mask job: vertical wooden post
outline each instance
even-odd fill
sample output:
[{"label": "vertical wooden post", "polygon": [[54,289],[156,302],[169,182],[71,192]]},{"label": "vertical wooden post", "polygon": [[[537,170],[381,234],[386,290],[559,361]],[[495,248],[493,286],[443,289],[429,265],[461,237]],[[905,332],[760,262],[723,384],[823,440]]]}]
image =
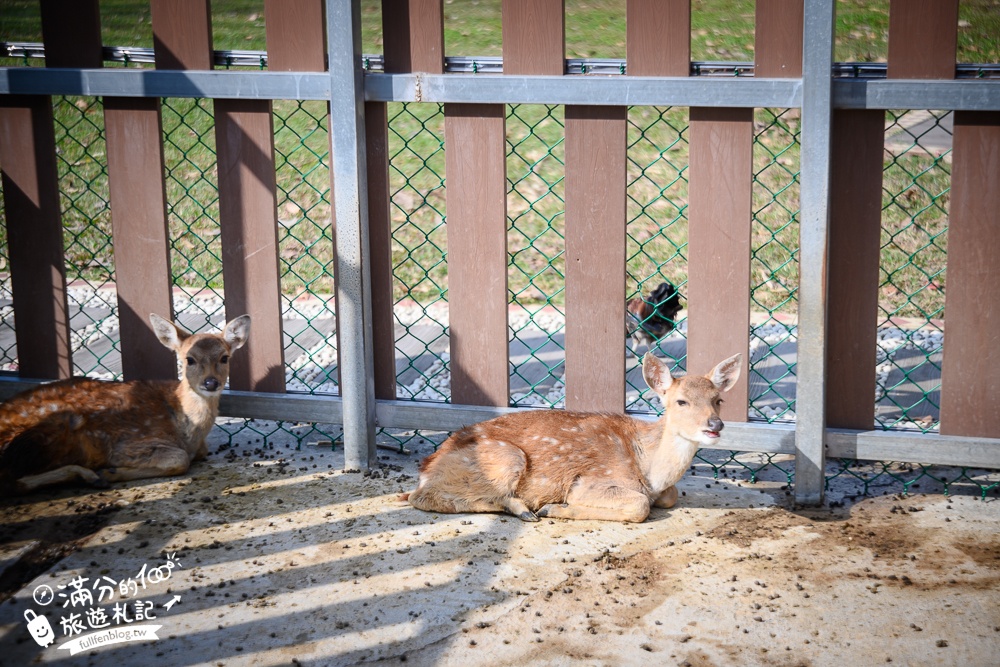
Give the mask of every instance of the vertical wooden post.
[{"label": "vertical wooden post", "polygon": [[323,0],[265,0],[264,4],[266,41],[269,71],[303,71],[320,72],[325,71],[326,44],[325,25],[325,4]]},{"label": "vertical wooden post", "polygon": [[954,79],[957,45],[958,13],[959,0],[890,0],[887,77],[906,79]]},{"label": "vertical wooden post", "polygon": [[828,282],[827,385],[827,424],[835,428],[871,429],[874,425],[875,409],[874,402],[875,352],[877,329],[884,132],[884,110],[840,110],[833,112]]},{"label": "vertical wooden post", "polygon": [[396,399],[395,344],[395,326],[393,310],[393,284],[391,215],[389,174],[388,119],[386,103],[368,102],[365,106],[366,154],[371,282],[374,388],[376,399],[392,400]]},{"label": "vertical wooden post", "polygon": [[633,76],[669,76],[684,77],[690,74],[690,28],[691,0],[627,0],[626,10],[627,18],[626,29],[627,73]]},{"label": "vertical wooden post", "polygon": [[454,403],[505,406],[509,403],[507,292],[506,197],[506,151],[504,105],[447,104],[445,108],[446,122],[446,170],[448,181],[448,248],[452,397]]},{"label": "vertical wooden post", "polygon": [[530,75],[563,75],[565,66],[565,33],[564,0],[502,0],[503,71],[507,74]]},{"label": "vertical wooden post", "polygon": [[753,120],[753,108],[692,108],[690,114],[689,238],[688,245],[689,280],[688,287],[688,373],[705,374],[719,361],[738,352],[744,354],[744,368],[736,385],[728,392],[721,415],[725,421],[746,422],[748,413],[750,262]]},{"label": "vertical wooden post", "polygon": [[150,312],[169,318],[173,316],[171,271],[166,206],[160,100],[155,98],[104,98],[108,160],[109,188],[115,256],[115,271],[119,309],[123,375],[126,380],[141,378],[172,379],[178,377],[175,355],[159,343],[149,324]]},{"label": "vertical wooden post", "polygon": [[626,107],[567,106],[566,115],[566,408],[576,410],[621,412],[624,408],[625,377],[623,332],[625,312],[626,134]]},{"label": "vertical wooden post", "polygon": [[780,78],[799,78],[802,74],[802,58],[804,5],[802,0],[757,0],[756,5],[755,30],[755,77]]},{"label": "vertical wooden post", "polygon": [[254,329],[243,364],[233,365],[230,382],[234,389],[274,392],[283,392],[285,388],[285,372],[278,258],[275,167],[271,102],[256,100],[215,100],[222,250],[227,320],[248,312],[253,317]]},{"label": "vertical wooden post", "polygon": [[1000,392],[1000,335],[1000,310],[991,289],[1000,282],[1000,112],[977,112],[955,111],[952,182],[948,238],[945,347],[943,356],[940,430],[942,434],[999,438],[1000,434],[1000,411],[983,405]]},{"label": "vertical wooden post", "polygon": [[70,377],[73,371],[66,287],[66,276],[53,123],[52,99],[48,96],[2,96],[0,100],[0,176],[2,180],[12,288],[19,373],[24,378],[55,379]]},{"label": "vertical wooden post", "polygon": [[42,30],[45,49],[45,67],[62,68],[103,68],[103,57],[99,5],[98,0],[76,0],[69,2],[58,0],[40,0]]},{"label": "vertical wooden post", "polygon": [[443,0],[382,0],[384,58],[387,72],[415,72],[444,73]]}]

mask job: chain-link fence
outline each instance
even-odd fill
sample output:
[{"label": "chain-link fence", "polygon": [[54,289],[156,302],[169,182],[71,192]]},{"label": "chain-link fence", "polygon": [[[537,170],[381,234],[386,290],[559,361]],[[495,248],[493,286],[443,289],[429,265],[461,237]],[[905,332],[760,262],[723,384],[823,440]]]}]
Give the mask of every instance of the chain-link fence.
[{"label": "chain-link fence", "polygon": [[[951,126],[951,113],[896,111],[887,113],[879,325],[873,398],[876,403],[876,428],[936,431],[939,419]],[[508,105],[507,140],[511,405],[561,407],[564,403],[564,116],[560,106]],[[398,399],[450,402],[444,120],[440,104],[389,104],[390,179]],[[279,245],[288,391],[321,394],[338,393],[338,382],[327,114],[323,102],[275,101],[274,108]],[[772,422],[794,421],[797,332],[799,111],[762,109],[755,112],[751,276],[750,419]],[[60,97],[54,100],[75,373],[120,379],[121,371],[102,106],[97,98]],[[628,115],[628,188],[626,286],[622,298],[649,298],[663,282],[676,289],[681,307],[668,331],[653,343],[654,350],[682,372],[686,367],[688,109],[636,107]],[[175,315],[195,331],[220,324],[225,317],[212,101],[165,98],[162,111]],[[997,490],[996,476],[973,470],[944,470],[915,464],[831,462],[829,480],[853,480],[865,494],[889,478],[911,488],[971,486],[983,495]],[[702,452],[696,461],[714,476],[739,474],[751,481],[766,472],[793,481],[794,467],[789,456]],[[233,438],[259,439],[266,448],[278,433],[306,441],[337,441],[340,428],[243,420],[225,427]],[[5,229],[0,248],[3,272],[0,362],[6,370],[17,370]],[[630,412],[655,413],[660,407],[642,380],[637,357],[627,349],[626,406]],[[401,447],[421,433],[382,433],[379,440]]]}]

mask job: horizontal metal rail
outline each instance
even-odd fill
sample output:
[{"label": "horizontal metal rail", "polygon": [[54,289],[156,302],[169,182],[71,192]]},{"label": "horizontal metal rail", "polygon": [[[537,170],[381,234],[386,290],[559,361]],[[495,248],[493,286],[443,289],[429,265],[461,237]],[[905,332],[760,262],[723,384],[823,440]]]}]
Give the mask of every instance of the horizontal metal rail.
[{"label": "horizontal metal rail", "polygon": [[[797,108],[801,106],[801,79],[646,77],[531,76],[458,74],[369,74],[364,77],[367,101],[499,103],[653,106],[713,106],[775,108]],[[330,92],[329,76],[323,73],[219,71],[170,71],[122,69],[0,68],[0,94],[105,96],[112,97],[186,97],[191,98],[328,100]],[[833,107],[848,109],[883,109],[1000,110],[1000,79],[953,81],[838,79],[833,82]]]},{"label": "horizontal metal rail", "polygon": [[[826,458],[901,462],[992,469],[1000,469],[1000,438],[979,438],[927,434],[910,431],[869,431],[838,429],[825,429]],[[342,402],[339,396],[320,395],[255,393],[228,390],[222,393],[220,416],[291,422],[340,423]],[[381,429],[419,429],[452,432],[465,426],[506,414],[536,410],[543,408],[498,408],[397,400],[376,400],[376,423]],[[719,442],[704,449],[795,455],[795,424],[752,422],[731,422],[726,424]],[[37,385],[40,381],[2,377],[0,381],[0,400]],[[651,421],[657,417],[647,414],[633,414],[636,418]]]}]

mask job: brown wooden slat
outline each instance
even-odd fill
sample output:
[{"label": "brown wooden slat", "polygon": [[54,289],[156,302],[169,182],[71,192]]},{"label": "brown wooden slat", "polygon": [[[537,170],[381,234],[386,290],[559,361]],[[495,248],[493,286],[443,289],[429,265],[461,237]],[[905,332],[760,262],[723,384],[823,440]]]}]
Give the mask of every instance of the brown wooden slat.
[{"label": "brown wooden slat", "polygon": [[269,71],[324,71],[326,52],[325,29],[325,5],[323,0],[264,0],[266,41]]},{"label": "brown wooden slat", "polygon": [[750,263],[753,110],[744,108],[692,108],[690,112],[688,340],[688,372],[700,374],[708,373],[720,360],[738,352],[743,354],[743,368],[738,383],[727,393],[721,414],[726,421],[746,422],[748,399]]},{"label": "brown wooden slat", "polygon": [[954,121],[952,179],[948,240],[945,342],[943,358],[941,400],[941,434],[1000,438],[1000,411],[993,405],[995,397],[1000,394],[1000,333],[1000,302],[994,293],[995,286],[1000,284],[1000,112],[974,112],[956,111]]},{"label": "brown wooden slat", "polygon": [[99,5],[98,0],[42,0],[40,4],[43,39],[45,46],[45,67],[68,68],[99,68],[103,66],[103,59]]},{"label": "brown wooden slat", "polygon": [[448,176],[448,286],[450,321],[450,342],[453,403],[505,406],[509,403],[508,329],[507,315],[506,176],[505,109],[503,105],[448,104],[445,108],[446,172]]},{"label": "brown wooden slat", "polygon": [[443,0],[382,0],[383,39],[385,64],[385,71],[393,73],[413,72],[444,73]]},{"label": "brown wooden slat", "polygon": [[277,236],[276,185],[271,102],[256,100],[215,100],[223,270],[227,320],[248,312],[253,317],[253,329],[247,347],[247,353],[234,357],[230,382],[233,389],[275,392],[284,392],[285,383]]},{"label": "brown wooden slat", "polygon": [[156,68],[161,69],[179,69],[210,70],[213,64],[211,18],[209,0],[150,0]]},{"label": "brown wooden slat", "polygon": [[565,65],[565,25],[563,0],[502,0],[502,13],[503,69],[505,74],[528,75],[563,75]]},{"label": "brown wooden slat", "polygon": [[159,343],[149,323],[149,313],[155,313],[169,319],[173,316],[163,154],[161,141],[162,129],[159,99],[131,98],[104,98],[105,129],[107,140],[109,193],[110,197],[122,359],[123,379],[173,379],[178,376],[174,354]]},{"label": "brown wooden slat", "polygon": [[915,79],[950,79],[955,77],[959,0],[890,0],[887,72],[888,78]]},{"label": "brown wooden slat", "polygon": [[828,281],[827,384],[827,424],[836,428],[872,429],[876,410],[873,399],[876,360],[874,352],[877,334],[884,130],[884,110],[840,110],[833,113]]},{"label": "brown wooden slat", "polygon": [[691,5],[689,0],[627,0],[626,48],[627,52],[627,74],[637,76],[688,76],[690,72]]},{"label": "brown wooden slat", "polygon": [[756,0],[755,37],[755,76],[773,78],[797,78],[802,76],[802,59],[804,4],[802,0]]},{"label": "brown wooden slat", "polygon": [[0,178],[2,182],[12,288],[19,372],[22,377],[52,379],[69,377],[73,372],[66,290],[66,278],[51,98],[47,96],[0,96]]},{"label": "brown wooden slat", "polygon": [[566,108],[566,222],[565,226],[566,286],[566,409],[622,412],[624,408],[625,375],[624,366],[626,173],[626,107],[571,106]]},{"label": "brown wooden slat", "polygon": [[395,342],[393,307],[393,280],[391,250],[392,243],[388,165],[388,130],[387,107],[386,103],[365,103],[366,156],[369,226],[370,272],[372,308],[373,350],[375,393],[376,399],[396,399]]}]

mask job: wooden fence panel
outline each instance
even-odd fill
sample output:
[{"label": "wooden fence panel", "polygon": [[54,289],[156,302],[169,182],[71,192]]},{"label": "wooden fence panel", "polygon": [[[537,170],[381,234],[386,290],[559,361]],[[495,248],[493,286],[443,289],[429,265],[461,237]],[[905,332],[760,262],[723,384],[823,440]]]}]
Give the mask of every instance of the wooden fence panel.
[{"label": "wooden fence panel", "polygon": [[954,121],[952,183],[948,237],[945,346],[943,355],[940,430],[942,434],[1000,438],[1000,412],[989,403],[1000,393],[1000,334],[1000,308],[992,290],[1000,281],[1000,112],[956,112]]},{"label": "wooden fence panel", "polygon": [[565,67],[565,21],[563,0],[502,0],[502,32],[504,73],[522,75],[563,75]]},{"label": "wooden fence panel", "polygon": [[103,56],[99,4],[99,0],[75,0],[69,3],[62,0],[43,0],[40,2],[42,31],[45,50],[45,66],[52,68],[103,68]]},{"label": "wooden fence panel", "polygon": [[687,77],[690,72],[690,21],[691,11],[690,0],[626,0],[626,44],[627,74],[634,76],[668,76]]},{"label": "wooden fence panel", "polygon": [[215,100],[215,110],[223,268],[227,320],[248,312],[253,317],[254,327],[242,364],[233,364],[230,383],[234,389],[274,392],[284,392],[285,381],[278,255],[275,169],[272,113],[270,100]]},{"label": "wooden fence panel", "polygon": [[626,107],[568,106],[566,110],[566,215],[565,235],[566,279],[566,368],[565,377],[567,409],[578,410],[622,412],[624,408],[625,374],[624,320],[625,316],[626,130]]},{"label": "wooden fence panel", "polygon": [[826,404],[828,425],[837,428],[872,429],[876,410],[874,406],[875,350],[877,333],[884,129],[884,112],[880,110],[840,110],[833,113],[831,156],[831,183],[828,282],[827,381]]},{"label": "wooden fence panel", "polygon": [[907,79],[954,79],[957,47],[958,11],[959,0],[890,0],[888,51],[888,77]]},{"label": "wooden fence panel", "polygon": [[0,176],[2,180],[13,302],[19,374],[25,378],[56,379],[70,377],[73,372],[66,285],[66,275],[54,133],[52,101],[49,96],[2,96],[0,100]]},{"label": "wooden fence panel", "polygon": [[384,58],[387,72],[417,72],[442,73],[444,67],[443,0],[382,0]]},{"label": "wooden fence panel", "polygon": [[757,0],[756,5],[755,32],[755,77],[782,78],[802,76],[802,56],[804,4],[801,0]]},{"label": "wooden fence panel", "polygon": [[210,5],[208,0],[150,0],[155,58],[157,69],[177,70],[210,70],[213,66],[213,52]]},{"label": "wooden fence panel", "polygon": [[155,98],[104,98],[104,115],[107,141],[109,189],[115,256],[115,281],[117,286],[123,379],[174,379],[178,376],[175,355],[159,343],[149,323],[149,315],[154,312],[166,318],[173,317],[171,270],[167,221],[160,100]]},{"label": "wooden fence panel", "polygon": [[374,381],[374,391],[376,399],[395,400],[396,394],[395,341],[393,303],[392,235],[389,174],[388,117],[386,103],[365,103],[366,160],[369,228],[370,267]]},{"label": "wooden fence panel", "polygon": [[690,23],[691,11],[690,0],[626,0],[626,42],[627,74],[634,76],[668,76],[687,77],[690,72]]},{"label": "wooden fence panel", "polygon": [[453,403],[505,406],[509,403],[507,284],[506,150],[504,105],[447,104],[445,108],[446,171],[448,180],[448,277],[452,394]]},{"label": "wooden fence panel", "polygon": [[326,68],[325,4],[323,0],[265,0],[264,7],[266,40],[269,71],[300,71],[323,72]]},{"label": "wooden fence panel", "polygon": [[719,361],[738,352],[744,354],[743,370],[737,383],[727,394],[721,414],[726,421],[741,422],[747,420],[749,364],[750,245],[752,212],[751,208],[753,124],[753,110],[745,108],[692,108],[690,119],[689,234],[688,251],[689,276],[688,291],[688,373],[706,374]]}]

